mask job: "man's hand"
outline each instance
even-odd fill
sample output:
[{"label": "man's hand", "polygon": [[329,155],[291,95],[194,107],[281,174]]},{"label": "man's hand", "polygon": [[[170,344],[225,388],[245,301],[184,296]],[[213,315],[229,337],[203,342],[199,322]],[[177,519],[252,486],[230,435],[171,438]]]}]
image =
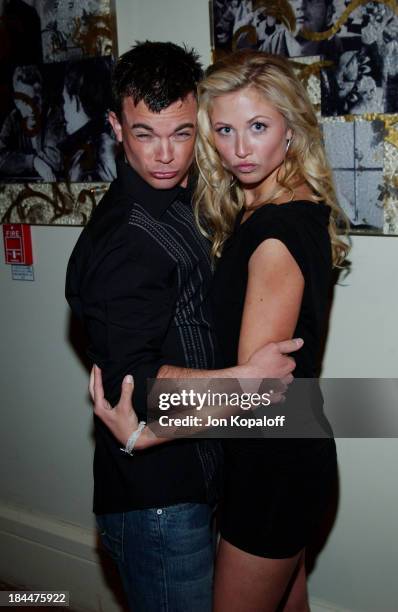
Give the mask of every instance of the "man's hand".
[{"label": "man's hand", "polygon": [[[305,342],[300,338],[290,340],[270,343],[262,347],[255,352],[245,364],[232,369],[238,372],[239,382],[244,392],[258,392],[261,387],[262,392],[267,392],[271,394],[271,403],[273,404],[285,401],[284,395],[288,386],[293,380],[292,372],[296,366],[295,360],[287,354],[299,350]],[[263,383],[265,378],[267,384]]]},{"label": "man's hand", "polygon": [[292,373],[296,365],[294,359],[288,354],[300,349],[304,345],[303,339],[299,338],[280,342],[273,342],[266,345],[255,352],[246,363],[237,367],[240,370],[239,377],[257,379],[280,379],[283,383],[288,384],[293,380]]},{"label": "man's hand", "polygon": [[132,397],[134,386],[133,377],[129,375],[125,377],[122,383],[121,394],[119,401],[113,408],[104,396],[101,370],[94,364],[90,376],[89,392],[94,403],[94,413],[109,429],[117,440],[125,446],[128,439],[133,431],[138,428],[138,419],[132,404]]}]

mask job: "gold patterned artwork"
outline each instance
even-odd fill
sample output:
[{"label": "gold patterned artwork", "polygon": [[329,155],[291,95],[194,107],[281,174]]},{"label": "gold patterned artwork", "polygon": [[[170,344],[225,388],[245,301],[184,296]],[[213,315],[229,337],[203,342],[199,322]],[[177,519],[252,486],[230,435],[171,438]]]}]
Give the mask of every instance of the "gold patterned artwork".
[{"label": "gold patterned artwork", "polygon": [[[370,3],[369,0],[352,0],[342,14],[338,18],[332,27],[325,31],[321,32],[315,32],[304,29],[302,33],[304,38],[315,41],[319,41],[328,39],[339,32],[342,26],[346,24],[349,18],[359,7],[363,7]],[[398,9],[396,0],[374,0],[374,3],[384,5],[389,8],[398,15]]]},{"label": "gold patterned artwork", "polygon": [[[376,140],[378,145],[378,152],[375,144],[367,147],[369,153],[373,150],[375,156],[379,155],[380,167],[380,177],[376,171],[367,189],[373,191],[375,208],[383,212],[381,217],[382,221],[380,228],[369,227],[366,233],[393,235],[398,235],[398,183],[397,179],[398,163],[398,148],[396,144],[398,135],[398,115],[367,114],[362,116],[352,115],[341,117],[328,117],[323,119],[323,126],[338,126],[343,123],[364,126],[373,124],[382,127],[378,131]],[[358,161],[358,172],[366,175],[367,163],[361,163],[362,154],[359,150],[360,139],[357,138],[357,144],[353,154]],[[341,149],[347,149],[346,144],[340,130],[338,146]],[[365,228],[361,227],[357,228],[354,223],[351,229],[352,233],[364,233]],[[337,188],[340,182],[337,180]]]},{"label": "gold patterned artwork", "polygon": [[[114,176],[114,156],[116,145],[108,133],[105,117],[109,106],[99,87],[91,88],[95,101],[86,112],[90,120],[82,137],[83,149],[73,148],[71,144],[79,129],[79,119],[74,123],[63,93],[69,68],[72,83],[76,64],[81,64],[80,72],[88,82],[87,74],[110,92],[110,86],[103,75],[110,73],[111,55],[117,55],[115,0],[31,0],[30,2],[0,3],[0,33],[2,41],[2,107],[0,111],[0,223],[16,222],[50,225],[84,225]],[[25,112],[22,107],[31,109]]]},{"label": "gold patterned artwork", "polygon": [[[253,13],[256,17],[262,15],[274,19],[284,25],[289,31],[293,31],[296,27],[296,17],[291,5],[288,0],[283,0],[280,2],[276,2],[264,0],[252,1]],[[301,32],[303,38],[313,41],[321,41],[329,39],[339,32],[341,28],[345,25],[352,14],[359,8],[372,3],[367,0],[352,0],[330,28],[319,32],[303,28]],[[255,23],[245,23],[234,30],[232,38],[232,50],[237,50],[242,34],[248,34],[251,43],[258,42],[258,29]],[[383,5],[387,7],[396,14],[398,14],[398,6],[396,0],[373,0],[374,3]],[[220,50],[216,46],[215,50],[216,58],[219,54]]]},{"label": "gold patterned artwork", "polygon": [[[112,35],[113,29],[113,21],[110,15],[89,15],[84,18],[78,18],[74,19],[74,23],[73,30],[71,34],[71,40],[74,45],[81,50],[82,56],[100,55],[101,56],[111,54],[113,47]],[[53,47],[54,56],[56,56],[58,49]]]},{"label": "gold patterned artwork", "polygon": [[[301,0],[238,0],[212,0],[214,59],[240,49],[247,48],[287,56],[305,86],[326,134],[330,153],[334,157],[335,179],[338,175],[342,186],[340,190],[348,208],[353,207],[352,232],[398,235],[398,0],[313,0],[309,2]],[[364,146],[374,147],[375,164],[367,159],[368,167],[361,162],[367,157],[365,150],[360,151],[358,140]],[[374,197],[360,208],[361,200]]]},{"label": "gold patterned artwork", "polygon": [[107,184],[92,185],[75,183],[71,184],[59,183],[36,185],[32,184],[18,185],[0,185],[0,223],[15,223],[19,222],[32,224],[49,225],[85,225],[90,217],[95,206],[108,188]]},{"label": "gold patterned artwork", "polygon": [[321,100],[321,85],[320,78],[321,70],[330,66],[331,62],[327,60],[323,60],[319,57],[302,57],[291,60],[294,69],[296,73],[305,86],[310,99],[317,113],[319,119],[320,118]]},{"label": "gold patterned artwork", "polygon": [[116,41],[116,29],[114,3],[110,0],[70,0],[66,2],[54,1],[50,3],[40,1],[34,2],[41,19],[42,31],[43,58],[45,62],[58,61],[64,61],[72,58],[99,55],[117,54]]}]

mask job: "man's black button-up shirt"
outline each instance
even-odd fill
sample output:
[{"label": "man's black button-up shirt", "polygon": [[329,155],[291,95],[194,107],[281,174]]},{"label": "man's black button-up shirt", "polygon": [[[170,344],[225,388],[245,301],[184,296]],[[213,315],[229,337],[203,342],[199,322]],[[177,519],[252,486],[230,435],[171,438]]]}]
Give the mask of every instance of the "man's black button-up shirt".
[{"label": "man's black button-up shirt", "polygon": [[[195,225],[189,190],[179,187],[169,190],[157,190],[148,185],[125,161],[118,163],[118,176],[97,207],[75,246],[68,265],[66,295],[73,312],[83,321],[89,340],[88,355],[102,370],[106,398],[113,404],[119,399],[122,378],[128,373],[133,374],[135,382],[134,405],[141,419],[146,417],[146,378],[155,377],[160,366],[164,363],[193,368],[215,368],[216,352],[207,297],[211,282],[211,265],[208,244]],[[186,440],[171,442],[127,456],[119,450],[120,445],[100,421],[95,419],[96,433],[94,511],[98,513],[113,512],[189,501],[202,502],[208,500],[215,471],[214,443]]]}]

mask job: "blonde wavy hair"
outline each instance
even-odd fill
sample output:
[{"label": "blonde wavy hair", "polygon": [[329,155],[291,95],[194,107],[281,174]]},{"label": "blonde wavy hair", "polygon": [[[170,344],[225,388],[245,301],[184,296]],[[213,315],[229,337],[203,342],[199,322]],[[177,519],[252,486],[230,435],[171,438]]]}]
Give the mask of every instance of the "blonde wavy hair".
[{"label": "blonde wavy hair", "polygon": [[226,56],[211,66],[198,87],[198,135],[195,154],[199,173],[195,197],[195,215],[202,232],[212,241],[212,253],[216,258],[221,255],[223,245],[232,232],[237,214],[244,205],[243,191],[233,175],[223,167],[215,146],[210,118],[211,106],[214,98],[249,87],[256,89],[282,114],[293,134],[287,154],[278,174],[276,188],[264,204],[275,201],[287,192],[294,199],[294,187],[304,182],[312,189],[314,204],[323,201],[331,207],[329,230],[332,247],[333,265],[338,266],[343,262],[349,250],[347,243],[337,234],[337,219],[347,220],[337,202],[330,168],[325,155],[319,124],[305,89],[294,72],[288,60],[281,57],[253,51],[241,51]]}]

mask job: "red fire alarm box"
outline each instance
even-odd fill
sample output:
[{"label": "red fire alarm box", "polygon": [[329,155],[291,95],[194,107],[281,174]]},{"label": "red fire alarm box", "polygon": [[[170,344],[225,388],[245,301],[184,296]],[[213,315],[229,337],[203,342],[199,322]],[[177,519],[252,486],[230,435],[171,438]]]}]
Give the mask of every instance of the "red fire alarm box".
[{"label": "red fire alarm box", "polygon": [[3,224],[3,231],[5,255],[5,260],[6,264],[15,264],[32,265],[33,261],[32,252],[32,246],[30,226],[25,224]]}]

